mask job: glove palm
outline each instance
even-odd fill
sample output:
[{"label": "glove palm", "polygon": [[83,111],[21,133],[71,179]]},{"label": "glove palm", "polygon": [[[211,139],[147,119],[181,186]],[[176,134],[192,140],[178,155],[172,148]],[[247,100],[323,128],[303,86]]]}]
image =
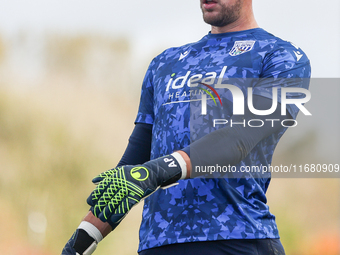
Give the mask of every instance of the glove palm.
[{"label": "glove palm", "polygon": [[87,199],[88,204],[92,206],[91,209],[94,215],[99,218],[104,222],[108,221],[111,225],[115,225],[120,222],[130,209],[144,198],[156,191],[159,186],[164,186],[176,182],[182,175],[182,170],[176,158],[170,155],[164,157],[152,160],[142,165],[132,166],[129,165],[115,168],[107,171],[95,177],[92,181],[99,184]]}]

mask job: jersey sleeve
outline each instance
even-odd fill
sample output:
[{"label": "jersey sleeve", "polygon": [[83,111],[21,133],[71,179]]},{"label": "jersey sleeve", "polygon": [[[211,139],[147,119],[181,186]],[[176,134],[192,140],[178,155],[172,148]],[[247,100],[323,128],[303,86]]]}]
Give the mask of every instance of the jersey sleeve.
[{"label": "jersey sleeve", "polygon": [[[299,88],[308,89],[311,75],[311,68],[309,59],[301,49],[286,41],[278,41],[273,47],[273,49],[266,54],[262,62],[263,66],[261,75],[259,81],[255,83],[253,90],[253,94],[259,95],[264,97],[273,98],[272,91],[272,87],[278,87],[278,103],[281,103],[281,88]],[[287,109],[291,116],[295,119],[300,109],[295,104],[287,104]],[[298,99],[303,98],[307,95],[301,92],[289,92],[285,95],[287,99]]]},{"label": "jersey sleeve", "polygon": [[117,167],[127,165],[135,165],[142,164],[150,160],[151,147],[152,133],[152,125],[141,123],[137,123],[129,139],[129,142],[125,151],[119,163],[118,163]]},{"label": "jersey sleeve", "polygon": [[154,122],[154,89],[153,84],[154,68],[156,61],[156,57],[150,64],[143,81],[141,92],[140,102],[138,111],[135,123],[140,123],[151,124],[151,126]]}]

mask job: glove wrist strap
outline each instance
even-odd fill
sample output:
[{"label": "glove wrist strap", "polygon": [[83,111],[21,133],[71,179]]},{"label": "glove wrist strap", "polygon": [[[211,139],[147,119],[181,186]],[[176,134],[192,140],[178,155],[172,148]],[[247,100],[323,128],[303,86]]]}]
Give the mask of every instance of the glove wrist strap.
[{"label": "glove wrist strap", "polygon": [[79,226],[77,230],[75,238],[75,242],[73,246],[76,252],[76,255],[90,255],[94,252],[97,247],[97,245],[103,238],[103,237],[99,230],[92,224],[88,222],[84,221],[82,221]]},{"label": "glove wrist strap", "polygon": [[78,229],[82,229],[85,230],[98,244],[103,238],[103,237],[101,233],[94,225],[89,222],[85,221],[82,221],[79,226]]},{"label": "glove wrist strap", "polygon": [[170,155],[173,156],[177,161],[182,171],[182,174],[180,179],[186,179],[187,177],[187,165],[185,161],[181,155],[177,152],[175,152]]}]

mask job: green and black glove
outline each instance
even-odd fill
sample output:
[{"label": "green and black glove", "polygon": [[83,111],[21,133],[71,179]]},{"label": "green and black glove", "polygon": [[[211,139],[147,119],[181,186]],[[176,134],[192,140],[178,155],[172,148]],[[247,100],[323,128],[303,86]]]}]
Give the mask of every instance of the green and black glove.
[{"label": "green and black glove", "polygon": [[175,153],[149,161],[141,165],[137,165],[133,166],[129,165],[118,167],[107,171],[95,177],[92,181],[98,185],[88,198],[87,203],[91,206],[91,210],[95,216],[104,222],[108,222],[112,226],[116,226],[129,211],[130,209],[144,198],[156,191],[159,187],[166,188],[180,179],[185,179],[187,172],[186,163],[180,154],[176,152]]}]

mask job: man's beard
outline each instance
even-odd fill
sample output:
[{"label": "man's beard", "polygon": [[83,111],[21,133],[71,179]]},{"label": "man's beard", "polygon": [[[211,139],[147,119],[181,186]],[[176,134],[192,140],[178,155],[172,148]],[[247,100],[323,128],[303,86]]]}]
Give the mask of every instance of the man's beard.
[{"label": "man's beard", "polygon": [[237,0],[234,5],[230,6],[222,5],[222,7],[221,12],[216,15],[212,17],[206,16],[205,16],[203,12],[203,18],[206,23],[213,26],[218,27],[222,27],[230,24],[234,22],[239,18],[241,9],[242,7],[242,0]]}]

